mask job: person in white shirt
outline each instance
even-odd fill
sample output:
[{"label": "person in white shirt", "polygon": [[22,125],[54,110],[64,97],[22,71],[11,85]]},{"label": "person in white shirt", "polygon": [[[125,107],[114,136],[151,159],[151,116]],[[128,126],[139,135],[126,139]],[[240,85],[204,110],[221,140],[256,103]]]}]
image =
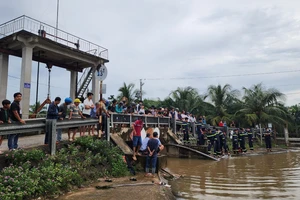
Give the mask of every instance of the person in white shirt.
[{"label": "person in white shirt", "polygon": [[[93,93],[89,92],[87,94],[87,98],[84,100],[83,105],[84,103],[84,108],[82,112],[83,114],[83,116],[87,117],[85,118],[90,118],[91,116],[91,110],[95,107],[92,99],[93,97]],[[95,129],[93,125],[92,126],[88,126],[84,128],[86,129],[87,127],[88,131],[88,135],[91,135],[91,129],[92,131],[92,135],[94,135],[94,129]],[[83,136],[85,133],[85,129],[83,132]]]}]

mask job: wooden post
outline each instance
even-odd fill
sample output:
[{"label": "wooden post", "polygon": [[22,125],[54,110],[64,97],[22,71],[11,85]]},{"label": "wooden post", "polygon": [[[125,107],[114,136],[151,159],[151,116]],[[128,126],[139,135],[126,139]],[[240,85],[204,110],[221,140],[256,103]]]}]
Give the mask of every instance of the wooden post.
[{"label": "wooden post", "polygon": [[104,81],[100,81],[100,101],[102,101],[102,82]]}]

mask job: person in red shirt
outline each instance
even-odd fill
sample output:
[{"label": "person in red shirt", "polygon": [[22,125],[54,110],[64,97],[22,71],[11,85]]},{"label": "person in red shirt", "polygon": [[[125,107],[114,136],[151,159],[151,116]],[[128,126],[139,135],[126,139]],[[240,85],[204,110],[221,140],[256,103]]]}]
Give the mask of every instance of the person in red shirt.
[{"label": "person in red shirt", "polygon": [[139,150],[142,144],[141,132],[143,128],[143,122],[141,117],[139,117],[138,120],[135,121],[132,126],[133,132],[133,160],[137,160],[136,158],[136,154],[140,155],[138,154],[140,153],[137,153]]},{"label": "person in red shirt", "polygon": [[223,121],[221,120],[219,123],[219,127],[223,127],[224,125]]}]

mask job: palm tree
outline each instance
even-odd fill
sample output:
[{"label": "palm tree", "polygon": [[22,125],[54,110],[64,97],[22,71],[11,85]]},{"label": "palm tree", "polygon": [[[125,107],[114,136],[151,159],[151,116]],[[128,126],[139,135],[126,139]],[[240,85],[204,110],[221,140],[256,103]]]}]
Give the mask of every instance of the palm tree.
[{"label": "palm tree", "polygon": [[120,87],[118,91],[120,92],[118,96],[119,101],[120,100],[124,98],[126,98],[128,102],[129,103],[133,102],[135,98],[135,96],[138,91],[138,90],[133,88],[136,86],[132,83],[128,84],[128,85],[124,82],[122,87]]},{"label": "palm tree", "polygon": [[281,123],[283,126],[287,124],[288,114],[287,109],[284,109],[284,105],[279,101],[285,99],[285,95],[274,88],[265,89],[261,83],[256,85],[255,85],[248,89],[244,87],[244,94],[243,98],[244,102],[243,108],[239,111],[238,110],[237,114],[243,114],[246,120],[249,125],[254,125],[258,124],[267,125],[267,123],[271,123],[280,125]]},{"label": "palm tree", "polygon": [[191,87],[187,87],[185,88],[178,88],[170,93],[170,95],[169,99],[165,99],[170,103],[174,103],[173,104],[172,106],[181,109],[179,110],[184,110],[194,114],[197,115],[201,114],[203,115],[206,110],[207,106],[205,106],[206,104],[206,102],[204,102],[203,97],[199,95],[196,89]]},{"label": "palm tree", "polygon": [[288,110],[289,112],[292,117],[291,123],[293,126],[296,132],[297,137],[298,135],[298,130],[300,127],[300,104],[298,104],[288,107]]},{"label": "palm tree", "polygon": [[239,91],[237,90],[232,90],[232,89],[231,85],[227,84],[222,87],[221,85],[214,86],[216,85],[210,85],[208,88],[206,97],[207,97],[211,100],[213,108],[213,113],[207,117],[211,122],[214,125],[219,124],[217,123],[221,120],[226,121],[231,121],[232,117],[227,111],[229,105],[233,105],[237,100],[237,95],[238,97]]}]

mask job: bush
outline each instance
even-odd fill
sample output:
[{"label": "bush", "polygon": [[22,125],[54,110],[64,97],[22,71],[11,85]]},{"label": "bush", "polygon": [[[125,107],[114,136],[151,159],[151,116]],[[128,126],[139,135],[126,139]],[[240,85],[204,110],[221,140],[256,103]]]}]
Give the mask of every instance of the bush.
[{"label": "bush", "polygon": [[20,150],[11,152],[6,155],[6,162],[8,163],[8,167],[4,168],[0,173],[0,194],[1,200],[16,199],[28,199],[43,196],[48,196],[60,194],[73,188],[74,187],[80,187],[83,183],[87,183],[100,177],[105,176],[112,176],[116,177],[121,176],[128,175],[129,173],[126,165],[122,158],[121,151],[116,147],[112,147],[108,142],[89,137],[81,137],[72,144],[69,145],[65,148],[60,149],[55,156],[46,155],[42,150],[32,150],[28,151]]}]

